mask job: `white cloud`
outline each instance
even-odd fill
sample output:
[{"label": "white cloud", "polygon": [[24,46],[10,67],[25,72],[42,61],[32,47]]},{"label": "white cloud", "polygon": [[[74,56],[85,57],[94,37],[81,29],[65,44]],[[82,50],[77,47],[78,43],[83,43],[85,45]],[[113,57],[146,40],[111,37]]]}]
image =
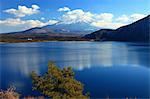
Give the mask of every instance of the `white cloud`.
[{"label": "white cloud", "polygon": [[[113,14],[109,13],[94,14],[90,12],[86,12],[81,9],[75,9],[77,10],[73,10],[66,13],[62,16],[61,20],[62,20],[64,24],[79,23],[79,22],[81,23],[83,22],[88,23],[94,26],[99,27],[103,27],[105,23],[108,24],[108,22],[111,22],[113,17]],[[103,23],[103,26],[100,25],[102,25]],[[100,23],[101,21],[101,24]],[[98,26],[99,25],[101,26]]]},{"label": "white cloud", "polygon": [[47,25],[51,25],[56,23],[59,21],[54,20],[50,20],[47,22],[42,22],[38,20],[22,20],[19,18],[8,18],[10,19],[0,20],[0,24],[1,30],[0,28],[0,33],[11,32],[20,31],[28,29],[35,27],[41,27]]},{"label": "white cloud", "polygon": [[123,15],[119,17],[115,20],[118,22],[122,22],[125,23],[129,21],[129,17],[127,15]]},{"label": "white cloud", "polygon": [[127,23],[131,23],[143,18],[147,16],[143,14],[134,13],[136,14],[127,15],[123,15],[117,18],[116,19],[117,22]]},{"label": "white cloud", "polygon": [[114,15],[111,13],[102,13],[98,14],[92,13],[88,11],[89,12],[84,11],[81,9],[77,9],[69,11],[62,15],[61,19],[64,25],[65,24],[80,23],[85,22],[83,23],[87,23],[93,26],[101,28],[117,28],[124,25],[125,24],[113,22],[112,23]]},{"label": "white cloud", "polygon": [[37,5],[32,5],[31,8],[29,8],[25,6],[18,6],[18,9],[13,9],[13,8],[5,10],[4,11],[4,12],[15,15],[17,17],[25,17],[27,15],[37,14],[39,11],[40,7]]},{"label": "white cloud", "polygon": [[98,21],[97,22],[93,22],[90,24],[96,27],[103,28],[105,28],[116,29],[116,28],[126,25],[122,23],[112,22]]},{"label": "white cloud", "polygon": [[37,5],[32,5],[32,8],[36,10],[36,9],[40,9],[41,8]]},{"label": "white cloud", "polygon": [[59,12],[63,12],[70,11],[70,8],[66,7],[62,7],[64,8],[59,8],[58,10]]},{"label": "white cloud", "polygon": [[[138,20],[146,16],[146,15],[137,13],[129,15],[125,15],[125,14],[120,16],[116,18],[112,13],[99,13],[99,14],[88,12],[90,11],[85,11],[81,9],[77,9],[73,10],[68,9],[68,11],[64,6],[65,9],[58,10],[63,11],[67,11],[60,17],[61,23],[59,24],[63,24],[82,23],[86,23],[93,26],[100,28],[108,28],[115,29],[122,26],[129,24]],[[46,22],[39,21],[41,20],[45,20],[45,18],[43,17],[39,20],[27,20],[23,20],[19,18],[11,18],[3,20],[0,20],[0,24],[1,28],[0,32],[6,32],[19,31],[24,30],[35,27],[39,27],[47,25],[55,24],[59,22],[58,20],[49,20]],[[14,9],[11,9],[5,10],[5,12],[13,14],[19,17],[22,17],[28,15],[34,14],[39,12],[39,7],[36,5],[32,5],[32,8],[28,8],[24,6],[20,6],[19,5],[18,10]],[[30,9],[29,11],[25,11],[28,9]]]},{"label": "white cloud", "polygon": [[114,16],[112,13],[102,13],[98,14],[92,13],[88,11],[85,11],[81,9],[74,9],[76,10],[71,10],[63,14],[61,18],[63,24],[69,24],[76,23],[80,23],[84,22],[85,23],[89,23],[89,24],[94,26],[97,27],[103,27],[107,25],[108,28],[112,27],[112,26],[112,25],[116,24],[114,25],[116,26],[113,26],[114,27],[116,27],[120,25],[121,26],[123,25],[121,24],[117,24],[115,23],[113,24],[111,24],[112,20]]},{"label": "white cloud", "polygon": [[133,22],[143,18],[147,16],[143,14],[140,14],[136,13],[131,15],[130,14],[130,18],[132,21]]},{"label": "white cloud", "polygon": [[49,20],[49,21],[45,23],[48,25],[50,25],[58,23],[60,21],[54,20]]},{"label": "white cloud", "polygon": [[84,11],[80,9],[75,9],[77,10],[73,10],[66,13],[61,17],[61,21],[62,20],[64,24],[68,24],[80,22],[87,22],[85,23],[90,22],[94,19],[92,19],[93,15],[93,14],[89,12],[84,12]]},{"label": "white cloud", "polygon": [[43,17],[41,17],[41,20],[45,20],[45,18]]},{"label": "white cloud", "polygon": [[96,20],[100,20],[108,22],[111,22],[114,15],[110,13],[103,13],[99,14],[95,14],[95,16],[94,16]]},{"label": "white cloud", "polygon": [[103,28],[111,28],[115,29],[121,27],[121,26],[129,24],[134,22],[140,19],[145,17],[147,15],[142,14],[134,13],[136,14],[126,15],[122,15],[117,18],[114,18],[114,15],[111,13],[102,13],[98,14],[92,13],[88,11],[85,11],[81,9],[74,9],[76,10],[71,10],[67,12],[62,15],[61,19],[64,24],[79,23],[83,22],[88,23],[96,27]]},{"label": "white cloud", "polygon": [[15,19],[11,18],[10,18],[5,20],[0,20],[0,25],[14,26],[23,25],[26,27],[33,27],[42,26],[46,24],[38,20],[22,20],[18,18]]}]

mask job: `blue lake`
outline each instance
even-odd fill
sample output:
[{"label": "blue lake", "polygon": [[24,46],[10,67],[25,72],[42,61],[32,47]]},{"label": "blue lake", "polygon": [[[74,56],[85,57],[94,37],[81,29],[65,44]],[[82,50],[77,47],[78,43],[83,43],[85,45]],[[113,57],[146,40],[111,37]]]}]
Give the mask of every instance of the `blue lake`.
[{"label": "blue lake", "polygon": [[7,86],[14,85],[17,91],[23,95],[32,95],[34,94],[38,95],[38,92],[32,90],[32,84],[30,76],[31,71],[35,71],[39,74],[44,74],[47,70],[47,64],[49,60],[55,61],[57,65],[61,68],[67,66],[71,66],[75,72],[75,77],[84,84],[84,92],[90,92],[90,96],[93,98],[107,98],[105,97],[118,98],[133,97],[142,98],[146,98],[150,97],[150,66],[149,62],[150,58],[150,53],[149,51],[150,47],[148,44],[140,43],[135,43],[113,42],[75,42],[69,41],[71,42],[49,42],[27,43],[1,43],[0,46],[0,78],[0,89],[5,89],[9,87]]}]

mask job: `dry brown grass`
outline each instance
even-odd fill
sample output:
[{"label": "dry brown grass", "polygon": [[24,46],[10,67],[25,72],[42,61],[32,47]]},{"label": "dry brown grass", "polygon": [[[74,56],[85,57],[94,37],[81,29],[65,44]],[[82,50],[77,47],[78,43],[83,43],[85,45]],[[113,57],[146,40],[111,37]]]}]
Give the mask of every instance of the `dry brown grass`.
[{"label": "dry brown grass", "polygon": [[13,88],[8,88],[6,91],[2,90],[0,92],[0,99],[19,99],[19,95],[20,96],[16,91],[15,93],[15,88],[11,87]]},{"label": "dry brown grass", "polygon": [[[8,88],[7,90],[1,90],[0,93],[0,99],[20,99],[20,94],[16,92],[15,91],[15,87],[10,87],[12,88]],[[34,97],[35,96],[27,96],[21,99],[46,99],[42,96]]]}]

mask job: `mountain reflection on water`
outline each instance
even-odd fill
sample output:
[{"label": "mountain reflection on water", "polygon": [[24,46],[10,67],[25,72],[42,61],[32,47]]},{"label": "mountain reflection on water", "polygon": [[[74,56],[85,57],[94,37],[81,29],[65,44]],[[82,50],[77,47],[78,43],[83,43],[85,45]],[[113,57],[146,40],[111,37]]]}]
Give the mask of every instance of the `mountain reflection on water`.
[{"label": "mountain reflection on water", "polygon": [[[143,74],[146,79],[143,81],[144,87],[142,85],[144,91],[142,92],[148,92],[148,83],[146,83],[148,80],[148,75],[150,70],[149,67],[150,54],[149,50],[150,46],[146,44],[142,43],[139,44],[135,43],[111,42],[44,42],[38,43],[40,42],[37,43],[16,43],[0,44],[1,50],[0,52],[1,56],[1,64],[0,68],[1,72],[1,88],[5,89],[9,86],[7,85],[12,85],[12,84],[16,86],[20,92],[26,95],[32,94],[31,90],[31,81],[30,74],[33,70],[40,74],[42,74],[46,71],[47,67],[48,60],[52,60],[56,62],[56,64],[62,68],[66,66],[70,66],[74,69],[77,74],[76,78],[85,83],[85,84],[87,91],[91,90],[92,86],[90,87],[86,86],[87,84],[88,86],[88,78],[83,78],[83,75],[87,75],[88,77],[92,79],[91,77],[95,77],[95,82],[92,84],[99,85],[96,81],[97,75],[98,77],[97,73],[101,73],[105,71],[105,74],[111,74],[113,70],[113,69],[118,68],[112,73],[116,72],[117,72],[119,76],[120,72],[119,71],[123,72],[127,72],[122,69],[139,68],[138,71],[143,71],[147,74]],[[109,90],[110,90],[111,95],[115,97],[118,92],[117,90],[115,95],[115,93],[114,89],[111,89],[111,87],[116,85],[111,85],[110,89],[106,91],[109,96]],[[91,93],[93,97],[103,97],[107,95],[99,95],[95,92],[99,90],[97,89],[95,89],[95,91],[89,93]],[[137,91],[135,95],[146,96],[149,94],[145,93],[140,95]],[[112,68],[111,72],[108,71],[110,70],[104,71],[108,68]],[[132,94],[127,94],[127,95],[131,96],[135,96]],[[128,71],[128,73],[132,75],[131,70],[130,72]],[[103,78],[105,77],[101,77],[102,80],[107,80]],[[103,87],[104,93],[102,94],[106,94],[104,89]],[[120,93],[120,98],[122,95],[122,93]],[[114,91],[114,93],[111,93],[111,91]],[[131,88],[128,88],[127,91]],[[116,74],[115,77],[117,77]],[[140,69],[142,68],[143,70]],[[114,77],[113,75],[112,78]],[[119,77],[118,80],[120,79]],[[111,82],[113,81],[108,81]],[[122,83],[124,82],[119,82]]]}]

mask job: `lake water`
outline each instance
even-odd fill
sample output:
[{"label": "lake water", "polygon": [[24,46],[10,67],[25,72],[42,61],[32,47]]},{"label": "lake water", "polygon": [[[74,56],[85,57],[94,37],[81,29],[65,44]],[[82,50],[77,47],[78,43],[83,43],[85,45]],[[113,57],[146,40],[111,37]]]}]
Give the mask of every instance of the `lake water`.
[{"label": "lake water", "polygon": [[90,96],[94,98],[104,98],[108,97],[118,98],[133,97],[142,98],[146,98],[150,97],[149,94],[150,90],[150,66],[149,62],[150,58],[150,51],[149,53],[150,45],[142,43],[138,44],[134,43],[112,42],[74,42],[49,42],[27,43],[0,43],[0,56],[1,54],[0,61],[0,70],[1,74],[0,77],[1,89],[6,89],[10,85],[14,85],[17,89],[17,91],[23,95],[28,95],[39,94],[35,91],[32,91],[32,85],[30,75],[31,71],[35,70],[38,74],[42,74],[47,71],[47,64],[49,60],[55,61],[58,66],[62,68],[66,66],[72,66],[73,70],[75,71],[75,75],[76,79],[80,80],[84,85],[85,92],[90,92]]}]

